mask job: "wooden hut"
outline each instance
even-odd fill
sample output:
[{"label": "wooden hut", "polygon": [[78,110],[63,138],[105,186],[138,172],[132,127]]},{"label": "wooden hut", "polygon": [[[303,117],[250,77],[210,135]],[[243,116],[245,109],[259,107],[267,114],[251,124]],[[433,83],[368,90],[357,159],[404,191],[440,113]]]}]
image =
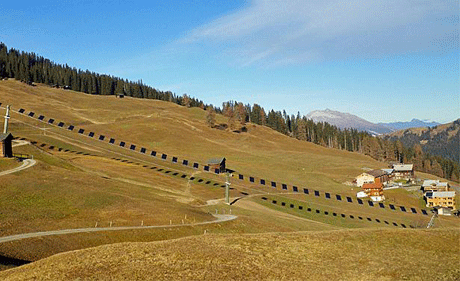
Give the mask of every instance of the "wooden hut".
[{"label": "wooden hut", "polygon": [[13,157],[12,147],[12,143],[13,137],[11,133],[8,133],[4,134],[0,134],[0,157]]},{"label": "wooden hut", "polygon": [[214,159],[210,159],[207,161],[207,165],[213,170],[218,169],[220,173],[222,173],[226,172],[226,159],[224,158],[212,158]]}]

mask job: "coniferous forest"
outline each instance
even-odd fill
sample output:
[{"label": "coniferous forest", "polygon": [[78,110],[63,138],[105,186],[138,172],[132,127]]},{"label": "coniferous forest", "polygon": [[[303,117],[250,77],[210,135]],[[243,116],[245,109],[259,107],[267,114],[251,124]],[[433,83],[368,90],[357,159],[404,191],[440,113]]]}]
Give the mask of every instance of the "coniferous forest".
[{"label": "coniferous forest", "polygon": [[208,111],[207,123],[211,126],[216,128],[214,113],[222,114],[228,118],[226,126],[232,130],[244,128],[247,122],[267,126],[281,133],[302,141],[307,141],[327,147],[365,154],[379,161],[402,163],[413,163],[417,171],[426,172],[455,181],[459,181],[459,163],[453,160],[425,153],[418,145],[404,145],[400,140],[390,140],[372,136],[365,132],[361,132],[354,129],[340,129],[335,126],[322,122],[316,123],[299,114],[290,116],[285,112],[271,110],[267,112],[264,108],[256,104],[251,106],[232,101],[223,103],[222,108],[206,105],[202,101],[186,95],[177,95],[169,91],[163,92],[145,84],[140,80],[136,82],[108,75],[103,75],[55,63],[50,60],[34,54],[7,48],[6,44],[0,43],[0,78],[13,78],[30,84],[34,82],[95,95],[125,95],[137,98],[146,98],[167,101],[190,107],[199,107]]}]

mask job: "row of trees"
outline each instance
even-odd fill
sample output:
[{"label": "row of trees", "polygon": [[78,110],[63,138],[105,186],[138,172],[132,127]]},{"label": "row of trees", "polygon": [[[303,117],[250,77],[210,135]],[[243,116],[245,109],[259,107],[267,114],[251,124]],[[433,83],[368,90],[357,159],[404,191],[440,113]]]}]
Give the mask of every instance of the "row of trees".
[{"label": "row of trees", "polygon": [[0,43],[0,77],[14,78],[26,82],[34,82],[57,86],[64,86],[73,90],[95,95],[115,95],[121,94],[138,98],[154,99],[172,102],[188,107],[200,107],[208,111],[207,122],[212,128],[216,121],[215,113],[222,114],[228,118],[228,127],[233,130],[244,125],[248,122],[266,126],[286,135],[327,147],[362,153],[380,161],[413,162],[417,170],[435,174],[439,176],[458,181],[460,177],[458,163],[439,157],[434,157],[421,151],[418,146],[405,147],[398,141],[392,141],[374,137],[367,133],[358,131],[354,129],[341,129],[327,123],[316,123],[299,114],[290,116],[285,112],[271,110],[267,113],[264,108],[257,104],[252,106],[237,102],[230,101],[223,103],[222,108],[206,105],[201,101],[186,95],[179,96],[169,91],[163,92],[144,84],[142,80],[134,82],[107,75],[103,75],[88,71],[84,71],[64,65],[57,64],[33,53],[20,52],[14,49],[8,49],[5,44]]},{"label": "row of trees", "polygon": [[[26,82],[32,82],[41,83],[54,86],[70,88],[69,89],[95,95],[118,95],[120,94],[138,98],[147,98],[173,102],[179,104],[184,104],[183,100],[185,96],[178,96],[169,91],[164,92],[146,85],[140,80],[135,82],[108,75],[103,75],[92,72],[88,70],[84,71],[64,65],[57,64],[33,53],[21,52],[14,49],[8,49],[5,44],[0,43],[0,77],[14,78]],[[190,106],[194,106],[205,107],[202,101],[186,96],[189,99],[185,102]]]}]

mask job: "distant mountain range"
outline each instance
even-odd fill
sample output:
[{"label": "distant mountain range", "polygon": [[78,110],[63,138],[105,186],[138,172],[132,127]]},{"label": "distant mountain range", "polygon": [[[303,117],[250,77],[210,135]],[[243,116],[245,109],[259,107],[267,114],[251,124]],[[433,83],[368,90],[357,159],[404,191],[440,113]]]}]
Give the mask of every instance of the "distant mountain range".
[{"label": "distant mountain range", "polygon": [[411,128],[397,131],[385,136],[385,138],[393,141],[400,140],[405,147],[413,147],[416,145],[420,145],[425,153],[429,153],[433,155],[438,155],[448,159],[450,159],[460,163],[460,118],[455,121],[447,124],[439,125],[435,127]]},{"label": "distant mountain range", "polygon": [[309,113],[306,117],[316,122],[326,122],[330,124],[334,125],[341,129],[350,128],[354,128],[360,131],[365,131],[375,135],[384,134],[392,132],[393,130],[383,125],[377,124],[372,123],[366,120],[354,115],[348,113],[344,113],[327,109],[325,110],[316,110]]},{"label": "distant mountain range", "polygon": [[440,123],[423,121],[418,119],[413,119],[409,122],[378,123],[376,124],[354,115],[337,111],[327,109],[325,110],[316,110],[309,113],[306,117],[316,122],[326,122],[330,124],[334,125],[342,129],[349,128],[354,128],[360,131],[365,131],[370,133],[374,135],[387,134],[395,131],[402,130],[410,128],[427,127],[433,127],[441,124]]},{"label": "distant mountain range", "polygon": [[422,121],[424,120],[414,119],[413,119],[409,122],[403,122],[383,123],[378,123],[376,124],[384,126],[394,131],[407,129],[412,128],[429,127],[433,127],[441,124],[437,122]]}]

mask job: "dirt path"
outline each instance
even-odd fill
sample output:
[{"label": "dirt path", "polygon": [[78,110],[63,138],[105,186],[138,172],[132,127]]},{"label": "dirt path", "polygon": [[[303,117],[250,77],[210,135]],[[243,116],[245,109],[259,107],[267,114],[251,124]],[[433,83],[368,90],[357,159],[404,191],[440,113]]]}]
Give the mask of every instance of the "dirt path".
[{"label": "dirt path", "polygon": [[16,168],[1,172],[0,171],[0,176],[1,176],[13,173],[18,172],[22,170],[24,170],[33,166],[36,164],[36,161],[32,159],[27,159],[23,161],[22,165]]},{"label": "dirt path", "polygon": [[112,231],[135,230],[143,229],[166,228],[192,226],[196,226],[212,224],[220,223],[235,220],[238,216],[230,215],[221,215],[215,214],[216,220],[196,223],[186,224],[163,225],[149,226],[141,226],[119,227],[87,228],[71,229],[67,229],[51,231],[29,233],[0,237],[0,243],[15,241],[24,239],[56,235],[60,235],[78,233],[100,232],[105,231]]},{"label": "dirt path", "polygon": [[30,142],[23,140],[13,140],[14,145],[13,143],[12,146],[12,147],[16,147],[25,145],[29,145],[30,143]]}]

